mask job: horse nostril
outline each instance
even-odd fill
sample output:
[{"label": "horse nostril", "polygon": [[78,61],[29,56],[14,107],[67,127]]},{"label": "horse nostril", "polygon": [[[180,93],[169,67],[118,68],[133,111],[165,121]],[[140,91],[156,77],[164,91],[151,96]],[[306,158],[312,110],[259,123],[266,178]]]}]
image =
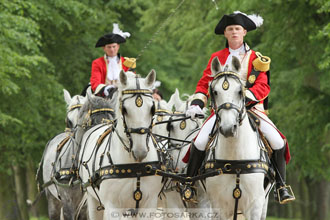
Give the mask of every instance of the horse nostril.
[{"label": "horse nostril", "polygon": [[232,131],[233,135],[237,130],[237,127],[239,126],[235,125],[234,124]]}]

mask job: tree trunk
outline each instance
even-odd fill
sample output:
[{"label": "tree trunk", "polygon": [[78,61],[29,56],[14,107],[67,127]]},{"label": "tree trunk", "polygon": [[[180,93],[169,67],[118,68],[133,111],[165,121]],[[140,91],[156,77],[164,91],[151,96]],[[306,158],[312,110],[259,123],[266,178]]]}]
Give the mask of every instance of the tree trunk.
[{"label": "tree trunk", "polygon": [[[37,187],[37,183],[35,179],[37,169],[32,161],[30,160],[27,167],[26,177],[27,181],[27,186],[28,190],[27,192],[28,198],[31,202],[35,202],[36,197],[39,193]],[[45,197],[44,193],[43,193],[34,205],[35,206],[29,207],[29,212],[31,216],[38,217],[43,216],[47,216],[48,212],[47,211],[47,201],[45,201]]]},{"label": "tree trunk", "polygon": [[20,220],[20,217],[16,200],[15,191],[13,187],[14,183],[13,177],[7,174],[9,173],[4,172],[0,172],[0,181],[1,185],[0,190],[0,202],[1,200],[0,207],[0,219],[13,220]]},{"label": "tree trunk", "polygon": [[316,215],[317,210],[316,203],[316,195],[318,191],[318,186],[316,182],[315,184],[315,180],[305,178],[307,179],[306,182],[308,188],[309,196],[309,200],[305,202],[307,202],[308,203],[309,215],[305,217],[306,220],[315,219],[317,218],[317,213]]},{"label": "tree trunk", "polygon": [[320,220],[326,220],[330,218],[327,218],[328,214],[329,206],[329,182],[325,181],[327,180],[323,180],[317,183],[318,187],[317,186],[318,190],[316,198],[317,210],[317,219]]},{"label": "tree trunk", "polygon": [[300,218],[304,220],[306,219],[307,220],[309,216],[310,209],[309,208],[309,203],[310,199],[309,198],[309,192],[308,188],[306,184],[306,180],[304,179],[303,178],[300,182],[299,187],[299,195],[296,195],[297,202],[300,206],[301,214]]},{"label": "tree trunk", "polygon": [[23,168],[16,165],[14,165],[13,168],[14,173],[15,185],[16,194],[17,202],[19,210],[20,218],[22,220],[29,220],[29,216],[28,211],[26,200],[27,200],[26,183],[25,173],[26,169]]}]

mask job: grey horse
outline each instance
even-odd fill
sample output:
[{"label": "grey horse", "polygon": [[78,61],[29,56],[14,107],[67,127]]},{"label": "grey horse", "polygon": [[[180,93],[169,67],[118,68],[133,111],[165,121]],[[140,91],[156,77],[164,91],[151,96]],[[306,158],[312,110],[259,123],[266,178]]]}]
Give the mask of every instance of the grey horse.
[{"label": "grey horse", "polygon": [[[52,220],[64,219],[72,220],[77,219],[82,220],[87,219],[85,205],[82,210],[78,210],[84,194],[85,193],[81,190],[79,176],[76,168],[78,162],[76,156],[79,152],[81,138],[87,129],[105,120],[111,120],[114,116],[114,112],[105,111],[105,109],[114,109],[114,101],[110,101],[106,99],[92,95],[89,89],[86,98],[79,96],[75,96],[71,99],[68,99],[67,94],[65,99],[68,105],[67,124],[73,127],[69,129],[67,128],[65,132],[60,133],[50,140],[46,146],[41,163],[42,173],[42,182],[48,202],[48,208],[49,218]],[[74,110],[76,114],[72,114]],[[77,215],[77,210],[80,212]]]}]

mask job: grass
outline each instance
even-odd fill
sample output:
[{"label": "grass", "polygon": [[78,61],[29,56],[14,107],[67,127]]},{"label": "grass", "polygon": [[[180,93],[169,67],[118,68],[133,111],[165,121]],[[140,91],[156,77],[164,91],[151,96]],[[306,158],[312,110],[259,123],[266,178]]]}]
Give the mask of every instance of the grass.
[{"label": "grass", "polygon": [[281,218],[271,217],[267,217],[266,220],[298,220],[300,219],[295,219]]},{"label": "grass", "polygon": [[[265,220],[298,220],[300,219],[295,219],[281,218],[271,217],[267,217],[267,219]],[[30,220],[50,220],[46,217],[38,217],[40,218],[35,217],[31,217]]]}]

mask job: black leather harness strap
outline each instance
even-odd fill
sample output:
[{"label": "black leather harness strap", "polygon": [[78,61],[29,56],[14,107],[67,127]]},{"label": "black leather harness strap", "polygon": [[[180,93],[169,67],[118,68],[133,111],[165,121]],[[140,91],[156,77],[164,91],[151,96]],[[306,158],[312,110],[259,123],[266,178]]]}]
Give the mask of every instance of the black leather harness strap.
[{"label": "black leather harness strap", "polygon": [[[154,175],[156,173],[151,171],[154,169],[158,170],[162,169],[165,170],[165,167],[162,166],[160,161],[153,161],[151,162],[140,163],[128,164],[118,164],[114,165],[114,164],[103,167],[95,172],[94,179],[92,184],[99,186],[102,181],[106,179],[114,179],[133,178],[137,178],[136,189],[133,194],[133,198],[136,202],[136,212],[139,208],[139,204],[143,196],[142,192],[140,188],[141,184],[141,177],[150,176]],[[90,184],[83,186],[86,187]]]},{"label": "black leather harness strap", "polygon": [[215,159],[217,160],[212,160],[205,162],[207,163],[203,166],[206,172],[214,170],[221,168],[223,172],[223,174],[236,174],[236,170],[240,170],[240,174],[258,173],[262,173],[267,174],[269,167],[267,163],[259,160],[219,160]]},{"label": "black leather harness strap", "polygon": [[97,186],[99,183],[105,179],[110,179],[129,178],[137,178],[138,176],[142,177],[155,175],[153,174],[155,173],[151,172],[151,168],[156,169],[161,169],[161,162],[159,161],[154,161],[152,162],[137,163],[125,164],[116,164],[110,165],[103,167],[95,172],[98,177],[99,177],[96,182]]},{"label": "black leather harness strap", "polygon": [[265,162],[258,160],[209,160],[211,161],[207,161],[204,167],[205,169],[205,173],[212,172],[214,172],[214,170],[222,169],[224,175],[225,174],[236,174],[236,186],[233,190],[233,197],[235,200],[234,213],[233,220],[237,220],[238,203],[240,198],[241,198],[242,192],[240,188],[240,175],[242,174],[257,173],[262,173],[267,174],[269,169],[268,164]]},{"label": "black leather harness strap", "polygon": [[237,218],[238,204],[239,200],[241,197],[242,192],[239,186],[240,182],[240,174],[241,170],[239,169],[237,169],[236,172],[237,173],[236,178],[236,186],[233,191],[233,196],[235,200],[234,213],[233,220],[237,220]]}]

